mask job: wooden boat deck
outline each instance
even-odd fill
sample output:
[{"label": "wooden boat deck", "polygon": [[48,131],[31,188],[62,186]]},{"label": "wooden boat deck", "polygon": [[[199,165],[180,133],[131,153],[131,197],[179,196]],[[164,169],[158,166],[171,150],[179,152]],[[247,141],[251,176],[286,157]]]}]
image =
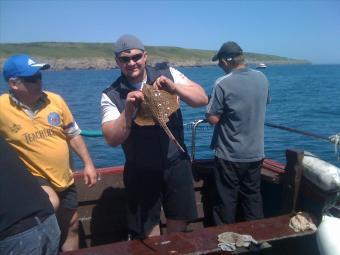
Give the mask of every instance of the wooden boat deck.
[{"label": "wooden boat deck", "polygon": [[[302,236],[313,234],[313,231],[308,231],[296,233],[288,226],[291,215],[285,215],[253,221],[220,226],[216,227],[211,227],[185,233],[173,233],[156,237],[149,238],[143,241],[134,240],[125,242],[121,242],[94,247],[71,252],[61,253],[64,255],[111,255],[115,254],[124,255],[135,255],[157,254],[161,255],[170,254],[221,254],[221,250],[217,246],[217,236],[224,232],[233,232],[241,234],[248,234],[252,235],[254,239],[261,243]],[[234,254],[230,252],[223,252],[223,254]]]},{"label": "wooden boat deck", "polygon": [[[192,164],[198,214],[198,218],[188,224],[188,233],[173,233],[166,236],[166,221],[162,212],[160,224],[163,236],[150,238],[143,241],[127,241],[127,229],[125,207],[126,209],[123,179],[123,166],[98,169],[100,180],[97,185],[90,189],[84,185],[81,172],[75,173],[76,186],[78,190],[80,234],[80,247],[85,249],[61,254],[87,255],[126,254],[222,254],[217,248],[217,235],[226,231],[231,231],[243,234],[251,234],[258,242],[273,242],[279,243],[289,239],[288,247],[292,247],[292,241],[308,236],[314,237],[311,231],[296,234],[288,225],[290,217],[294,211],[306,211],[315,216],[314,221],[318,223],[321,208],[327,196],[310,183],[302,176],[301,167],[302,154],[294,151],[286,151],[287,161],[286,165],[267,159],[264,162],[262,170],[262,191],[264,206],[265,219],[251,222],[240,222],[233,224],[216,227],[212,227],[211,216],[211,197],[214,196],[212,185],[211,170],[214,160],[195,160]],[[315,245],[309,245],[313,252],[307,254],[316,254],[317,249]],[[290,251],[278,254],[300,254]],[[311,210],[310,205],[318,205]],[[308,206],[304,206],[304,201]]]},{"label": "wooden boat deck", "polygon": [[[123,179],[123,165],[117,167],[96,169],[100,176],[100,182],[92,188],[89,189],[84,185],[81,172],[75,173],[76,184],[78,192],[78,197],[79,205],[78,212],[80,216],[80,225],[81,247],[95,246],[100,244],[112,242],[122,241],[127,239],[125,212],[125,199]],[[213,162],[209,160],[193,162],[193,167],[200,176],[194,183],[195,189],[196,202],[198,213],[198,218],[189,224],[188,229],[193,230],[200,229],[207,226],[213,225],[206,216],[210,214],[208,202],[214,194],[210,194],[210,172]],[[262,173],[263,179],[270,182],[279,183],[280,179],[279,177],[284,165],[266,159]],[[161,226],[164,234],[166,231],[166,227],[164,214],[162,212],[161,217]],[[271,167],[276,168],[276,172],[270,170]]]}]

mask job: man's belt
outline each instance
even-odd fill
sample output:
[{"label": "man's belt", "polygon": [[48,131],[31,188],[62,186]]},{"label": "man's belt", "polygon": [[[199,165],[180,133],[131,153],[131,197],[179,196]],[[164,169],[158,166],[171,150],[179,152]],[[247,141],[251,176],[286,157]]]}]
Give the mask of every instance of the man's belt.
[{"label": "man's belt", "polygon": [[29,229],[38,225],[39,221],[42,222],[48,217],[51,215],[44,215],[42,216],[36,216],[28,218],[23,219],[16,223],[0,233],[0,240],[2,240],[10,236],[12,236],[25,231]]}]

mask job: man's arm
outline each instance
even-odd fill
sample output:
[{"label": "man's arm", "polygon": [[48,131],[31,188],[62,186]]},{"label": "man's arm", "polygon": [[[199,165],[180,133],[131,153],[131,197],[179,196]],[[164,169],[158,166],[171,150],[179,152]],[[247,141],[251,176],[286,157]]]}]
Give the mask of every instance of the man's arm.
[{"label": "man's arm", "polygon": [[113,120],[102,123],[102,131],[106,141],[108,145],[115,147],[121,144],[126,140],[130,133],[130,130],[132,122],[132,114],[131,116],[124,110],[121,114],[118,119]]},{"label": "man's arm", "polygon": [[62,103],[61,106],[61,110],[63,111],[64,127],[64,132],[71,147],[77,154],[80,157],[84,164],[84,180],[87,185],[91,187],[96,184],[97,178],[97,174],[88,151],[85,143],[83,139],[80,135],[80,130],[77,124],[74,119],[70,110],[66,103],[60,95],[59,97]]},{"label": "man's arm", "polygon": [[204,90],[201,86],[194,82],[190,80],[188,81],[190,81],[187,85],[183,86],[179,84],[174,84],[175,86],[175,92],[184,102],[193,107],[198,107],[206,105],[208,102],[208,98]]},{"label": "man's arm", "polygon": [[163,89],[173,94],[175,94],[179,96],[181,100],[182,100],[189,105],[193,107],[198,107],[206,105],[208,102],[208,98],[204,90],[201,86],[196,83],[185,77],[185,84],[180,84],[172,82],[171,80],[164,76],[161,76],[156,79],[154,86],[158,87],[159,89]]},{"label": "man's arm", "polygon": [[114,147],[119,145],[123,143],[127,138],[129,136],[133,118],[138,105],[144,99],[143,95],[141,91],[135,91],[128,93],[126,100],[125,107],[124,111],[121,113],[117,119],[107,121],[102,123],[102,131],[107,143],[108,144]]},{"label": "man's arm", "polygon": [[84,164],[84,178],[85,184],[89,187],[91,187],[95,185],[97,181],[97,174],[94,166],[88,151],[85,143],[83,139],[80,135],[78,135],[69,138],[69,142],[71,147],[77,154],[80,157]]},{"label": "man's arm", "polygon": [[210,124],[215,125],[219,122],[222,114],[224,110],[224,102],[223,93],[220,86],[215,82],[211,95],[209,103],[207,107],[206,113],[205,115],[207,119]]}]

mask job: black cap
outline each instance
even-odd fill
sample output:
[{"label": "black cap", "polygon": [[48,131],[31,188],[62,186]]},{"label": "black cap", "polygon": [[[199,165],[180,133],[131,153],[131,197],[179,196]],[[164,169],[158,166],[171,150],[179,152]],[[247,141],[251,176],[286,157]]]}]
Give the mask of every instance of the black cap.
[{"label": "black cap", "polygon": [[117,55],[123,51],[128,50],[134,49],[138,49],[144,51],[144,46],[140,40],[136,37],[132,35],[124,35],[120,37],[115,44],[115,49],[114,51],[116,55]]},{"label": "black cap", "polygon": [[221,58],[229,58],[231,59],[242,54],[243,52],[243,51],[237,43],[232,41],[231,41],[224,43],[221,47],[218,52],[214,57],[213,55],[212,61],[215,61]]}]

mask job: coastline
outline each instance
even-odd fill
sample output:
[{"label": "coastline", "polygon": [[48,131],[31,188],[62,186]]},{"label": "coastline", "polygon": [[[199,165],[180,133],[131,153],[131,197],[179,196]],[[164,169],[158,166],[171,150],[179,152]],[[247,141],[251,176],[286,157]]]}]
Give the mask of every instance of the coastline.
[{"label": "coastline", "polygon": [[[20,53],[28,54],[34,59],[42,63],[49,63],[51,66],[51,70],[87,70],[91,69],[98,70],[105,70],[117,68],[113,54],[114,44],[110,43],[82,43],[60,42],[32,42],[34,43],[0,44],[0,68],[2,68],[4,62],[9,56]],[[212,57],[216,52],[212,50],[189,49],[185,48],[166,46],[145,46],[148,53],[148,64],[152,66],[166,62],[171,66],[178,67],[199,67],[214,66],[218,63],[210,61]],[[256,65],[260,63],[264,63],[269,66],[271,65],[300,64],[312,64],[307,60],[295,59],[273,55],[248,52],[243,52],[247,63]]]},{"label": "coastline", "polygon": [[[62,70],[105,70],[114,69],[118,68],[115,62],[114,57],[108,58],[57,58],[35,57],[39,62],[47,63],[51,65],[51,70],[59,71]],[[148,61],[148,65],[155,66],[161,64],[165,62],[174,67],[202,67],[215,66],[218,64],[209,60],[205,59],[199,60],[173,61],[165,59],[158,58],[154,58],[150,57]],[[308,61],[290,60],[260,61],[254,60],[246,60],[247,64],[251,65],[255,65],[259,63],[259,62],[264,63],[269,66],[272,65],[281,65],[306,64],[312,64]],[[0,58],[0,70],[2,70],[3,63],[7,59],[3,58]]]}]

